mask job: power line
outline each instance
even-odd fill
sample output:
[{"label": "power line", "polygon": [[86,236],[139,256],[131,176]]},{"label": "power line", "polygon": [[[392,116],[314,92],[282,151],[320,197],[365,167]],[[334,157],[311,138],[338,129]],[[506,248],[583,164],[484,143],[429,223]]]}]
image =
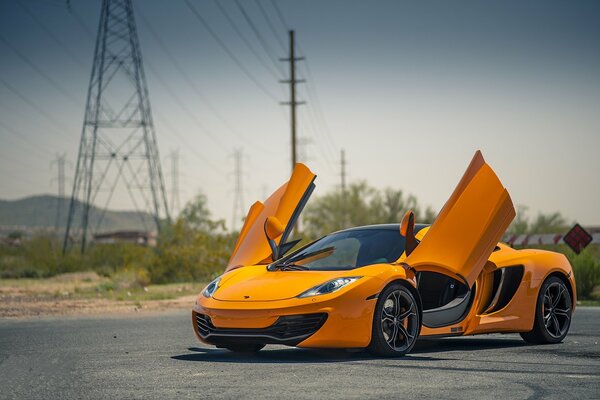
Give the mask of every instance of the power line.
[{"label": "power line", "polygon": [[31,68],[35,71],[42,77],[67,99],[79,107],[79,100],[74,96],[69,93],[51,77],[47,74],[34,63],[26,56],[13,45],[0,33],[0,40],[9,48],[24,62]]},{"label": "power line", "polygon": [[244,18],[257,38],[263,49],[275,66],[279,70],[282,76],[284,73],[277,61],[277,57],[261,34],[259,29],[256,26],[251,18],[242,5],[238,0],[233,0],[242,14]]},{"label": "power line", "polygon": [[167,92],[184,112],[188,117],[189,119],[193,120],[203,133],[207,136],[217,145],[223,149],[225,149],[224,145],[200,120],[188,107],[185,102],[180,99],[179,97],[166,81],[162,77],[158,72],[158,71],[153,68],[151,64],[147,64],[148,68],[152,73],[156,79],[160,82]]},{"label": "power line", "polygon": [[16,1],[22,8],[42,30],[64,50],[66,54],[68,54],[72,60],[74,60],[79,66],[85,68],[89,67],[86,65],[76,56],[74,54],[63,41],[54,34],[52,30],[47,27],[43,21],[39,18],[27,7],[23,1]]},{"label": "power line", "polygon": [[277,32],[271,20],[271,19],[259,0],[255,0],[255,2],[260,10],[270,29],[280,46],[283,51],[285,51],[286,47],[281,37]]},{"label": "power line", "polygon": [[217,173],[221,175],[226,175],[223,171],[209,160],[206,157],[196,150],[196,146],[192,145],[173,125],[169,120],[156,109],[155,108],[154,114],[161,120],[163,124],[167,126],[168,130],[177,137],[177,138],[185,147],[189,151],[206,165],[212,169]]},{"label": "power line", "polygon": [[266,95],[273,100],[278,101],[277,97],[273,94],[253,76],[245,66],[235,55],[228,47],[220,38],[210,26],[207,22],[190,2],[189,0],[185,0],[185,3],[195,16],[218,44],[251,81]]},{"label": "power line", "polygon": [[93,32],[87,25],[73,7],[68,7],[69,12],[78,23],[82,29],[90,39],[90,40],[95,41],[95,36]]},{"label": "power line", "polygon": [[52,116],[46,112],[40,107],[26,96],[19,91],[13,86],[6,81],[0,76],[0,82],[24,102],[30,106],[54,125],[57,130],[54,132],[66,135],[65,131],[66,132],[70,130],[67,127],[57,120]]},{"label": "power line", "polygon": [[271,0],[271,3],[276,12],[277,15],[281,23],[285,30],[290,30],[289,26],[286,21],[280,9],[275,0]]},{"label": "power line", "polygon": [[276,79],[280,79],[279,71],[275,70],[272,66],[265,62],[262,56],[260,56],[254,47],[247,38],[241,31],[238,26],[232,18],[219,0],[213,0],[214,2],[228,21],[238,36],[250,50],[263,67],[271,73]]},{"label": "power line", "polygon": [[[321,124],[324,128],[325,136],[333,152],[337,147],[323,113],[321,103],[314,83],[315,81],[311,70],[309,61],[308,60],[304,63],[307,79],[308,77],[307,92],[311,102],[311,109],[315,109],[318,121],[319,119]],[[283,14],[276,1],[277,0],[271,0],[271,4],[276,13],[281,24],[286,30],[290,29],[288,24]],[[297,44],[299,49],[303,55],[306,55],[302,48],[301,44]]]},{"label": "power line", "polygon": [[[138,12],[147,28],[156,41],[159,46],[181,75],[189,86],[203,102],[228,130],[234,135],[245,141],[246,141],[246,138],[230,125],[226,119],[207,98],[198,87],[195,82],[184,69],[174,56],[154,29],[146,17],[140,12]],[[149,67],[156,76],[156,70]],[[166,82],[161,79],[161,83],[166,84]]]},{"label": "power line", "polygon": [[[308,80],[307,88],[307,92],[312,101],[310,102],[314,104],[313,110],[314,109],[319,120],[324,129],[327,138],[334,151],[337,147],[328,125],[327,121],[324,115],[319,97],[317,92],[314,78],[310,67],[310,63],[307,61],[304,65],[306,73]],[[304,53],[300,45],[298,46],[304,55]]]},{"label": "power line", "polygon": [[40,155],[47,156],[46,150],[41,147],[36,143],[29,140],[27,138],[23,133],[12,128],[8,126],[2,121],[0,119],[0,125],[3,129],[11,134],[22,142],[23,148],[29,151],[32,150],[36,151]]}]

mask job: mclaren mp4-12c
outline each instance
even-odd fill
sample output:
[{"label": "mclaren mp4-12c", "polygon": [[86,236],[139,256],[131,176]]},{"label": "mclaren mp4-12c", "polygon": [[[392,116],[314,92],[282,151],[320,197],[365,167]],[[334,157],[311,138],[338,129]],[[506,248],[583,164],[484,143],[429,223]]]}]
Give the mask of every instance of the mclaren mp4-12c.
[{"label": "mclaren mp4-12c", "polygon": [[238,352],[254,352],[271,343],[308,348],[365,348],[379,356],[401,356],[411,351],[418,337],[471,335],[489,333],[519,333],[527,343],[556,343],[562,341],[568,332],[576,301],[575,282],[571,266],[563,254],[531,249],[517,250],[498,242],[516,214],[509,193],[478,151],[455,189],[431,225],[416,224],[413,212],[407,211],[400,223],[353,227],[330,234],[292,251],[300,240],[288,240],[313,189],[316,176],[303,164],[296,165],[291,177],[264,202],[257,202],[250,208],[224,273],[205,287],[192,310],[192,321],[195,334],[204,343]]}]

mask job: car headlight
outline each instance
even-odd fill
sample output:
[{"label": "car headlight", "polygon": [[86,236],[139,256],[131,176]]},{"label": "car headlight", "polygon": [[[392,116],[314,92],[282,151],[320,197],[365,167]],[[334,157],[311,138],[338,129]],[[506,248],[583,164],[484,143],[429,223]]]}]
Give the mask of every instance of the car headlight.
[{"label": "car headlight", "polygon": [[212,297],[218,288],[220,283],[221,277],[219,277],[214,280],[208,284],[202,292],[203,296],[210,298]]},{"label": "car headlight", "polygon": [[356,277],[349,277],[337,278],[324,283],[314,287],[304,292],[296,297],[302,298],[321,295],[325,294],[329,294],[339,290],[344,287],[352,283],[361,278],[360,276]]}]

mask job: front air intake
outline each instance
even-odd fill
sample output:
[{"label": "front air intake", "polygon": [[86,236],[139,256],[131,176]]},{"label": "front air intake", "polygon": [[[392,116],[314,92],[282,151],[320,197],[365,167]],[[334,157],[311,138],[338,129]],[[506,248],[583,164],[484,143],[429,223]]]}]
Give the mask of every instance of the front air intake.
[{"label": "front air intake", "polygon": [[309,337],[317,331],[325,322],[327,318],[327,313],[320,313],[300,315],[283,316],[279,317],[273,325],[265,328],[218,328],[214,326],[209,316],[195,312],[195,318],[197,331],[200,337],[210,343],[217,345],[224,345],[238,343],[252,343],[296,345]]}]

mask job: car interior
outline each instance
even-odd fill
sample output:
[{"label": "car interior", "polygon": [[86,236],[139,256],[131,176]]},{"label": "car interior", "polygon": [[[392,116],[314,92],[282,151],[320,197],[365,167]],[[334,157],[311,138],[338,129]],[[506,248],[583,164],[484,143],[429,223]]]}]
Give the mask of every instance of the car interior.
[{"label": "car interior", "polygon": [[423,308],[423,325],[430,327],[437,327],[449,325],[460,321],[467,313],[471,305],[475,287],[470,290],[467,285],[457,280],[443,274],[426,271],[417,273],[418,290],[420,294]]}]

